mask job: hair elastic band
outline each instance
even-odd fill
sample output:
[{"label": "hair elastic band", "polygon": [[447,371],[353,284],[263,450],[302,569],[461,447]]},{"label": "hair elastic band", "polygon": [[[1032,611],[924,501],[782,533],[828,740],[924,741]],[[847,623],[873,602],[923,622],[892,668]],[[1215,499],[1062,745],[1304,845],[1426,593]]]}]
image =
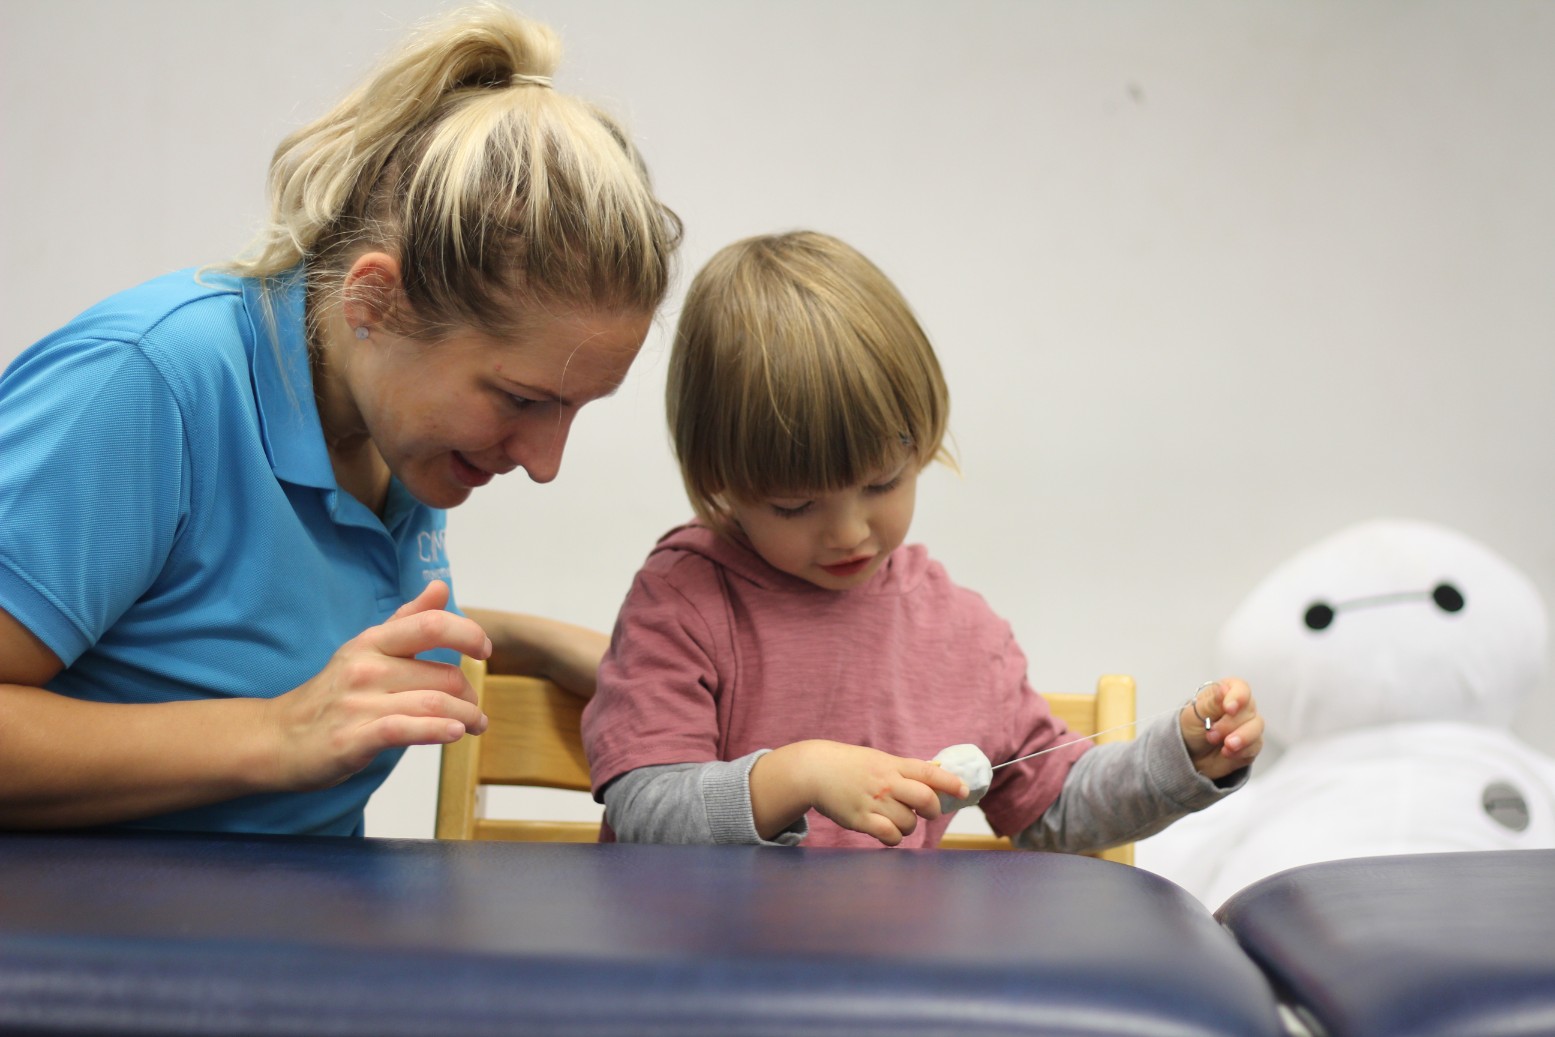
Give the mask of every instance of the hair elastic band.
[{"label": "hair elastic band", "polygon": [[1206,681],[1197,688],[1194,694],[1188,701],[1196,717],[1203,722],[1206,731],[1212,730],[1213,722],[1211,718],[1203,716],[1199,711],[1197,707],[1197,694],[1205,688],[1215,685],[1219,681]]},{"label": "hair elastic band", "polygon": [[515,73],[510,77],[509,86],[534,86],[548,88],[552,87],[552,79],[548,76]]}]

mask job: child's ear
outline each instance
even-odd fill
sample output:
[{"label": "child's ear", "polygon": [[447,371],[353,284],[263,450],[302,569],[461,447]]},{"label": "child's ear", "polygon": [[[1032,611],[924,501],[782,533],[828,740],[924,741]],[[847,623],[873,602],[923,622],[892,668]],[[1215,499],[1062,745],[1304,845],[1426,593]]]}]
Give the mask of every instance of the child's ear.
[{"label": "child's ear", "polygon": [[354,328],[372,327],[383,324],[393,316],[403,285],[399,261],[395,257],[380,251],[369,251],[358,257],[347,271],[342,286],[342,310],[347,322]]}]

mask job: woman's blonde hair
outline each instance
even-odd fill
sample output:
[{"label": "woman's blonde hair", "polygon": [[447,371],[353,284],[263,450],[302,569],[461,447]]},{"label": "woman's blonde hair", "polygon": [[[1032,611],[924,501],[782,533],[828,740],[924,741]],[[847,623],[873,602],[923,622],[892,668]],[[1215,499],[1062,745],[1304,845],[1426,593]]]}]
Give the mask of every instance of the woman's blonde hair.
[{"label": "woman's blonde hair", "polygon": [[729,503],[834,490],[855,484],[900,461],[904,449],[921,466],[936,458],[953,464],[945,448],[949,394],[933,348],[900,292],[876,266],[849,245],[824,234],[803,231],[745,239],[723,249],[696,275],[689,289],[674,338],[668,374],[666,413],[686,489],[698,516],[716,529],[730,529]]},{"label": "woman's blonde hair", "polygon": [[410,333],[431,336],[460,325],[501,335],[523,324],[519,300],[585,305],[623,312],[652,312],[663,299],[670,280],[669,260],[682,235],[678,217],[656,199],[640,156],[620,126],[600,109],[549,87],[561,48],[552,30],[490,3],[456,11],[413,34],[369,79],[328,114],[284,139],[273,156],[269,178],[270,216],[249,254],[223,267],[244,276],[270,280],[305,262],[311,300],[336,289],[353,259],[367,249],[381,249],[399,258],[405,305],[392,314]]}]

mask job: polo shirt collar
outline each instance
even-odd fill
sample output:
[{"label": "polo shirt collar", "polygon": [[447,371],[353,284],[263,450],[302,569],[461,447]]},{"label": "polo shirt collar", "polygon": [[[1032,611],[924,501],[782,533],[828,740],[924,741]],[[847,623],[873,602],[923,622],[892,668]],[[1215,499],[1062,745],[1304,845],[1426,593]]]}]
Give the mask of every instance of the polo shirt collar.
[{"label": "polo shirt collar", "polygon": [[264,448],[277,477],[293,484],[334,491],[337,485],[323,436],[312,383],[306,334],[304,270],[300,265],[268,282],[253,278],[242,278],[243,297],[253,334],[249,349]]}]

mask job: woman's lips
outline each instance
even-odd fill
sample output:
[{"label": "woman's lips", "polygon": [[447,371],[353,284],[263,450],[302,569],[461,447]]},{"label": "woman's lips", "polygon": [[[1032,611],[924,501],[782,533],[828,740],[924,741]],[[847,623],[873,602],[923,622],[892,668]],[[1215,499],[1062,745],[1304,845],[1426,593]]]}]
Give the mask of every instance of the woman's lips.
[{"label": "woman's lips", "polygon": [[478,488],[484,486],[492,480],[495,474],[472,465],[459,452],[452,452],[452,469],[457,480],[469,488]]},{"label": "woman's lips", "polygon": [[842,577],[851,576],[863,570],[872,559],[872,555],[844,562],[820,567],[833,576]]}]

